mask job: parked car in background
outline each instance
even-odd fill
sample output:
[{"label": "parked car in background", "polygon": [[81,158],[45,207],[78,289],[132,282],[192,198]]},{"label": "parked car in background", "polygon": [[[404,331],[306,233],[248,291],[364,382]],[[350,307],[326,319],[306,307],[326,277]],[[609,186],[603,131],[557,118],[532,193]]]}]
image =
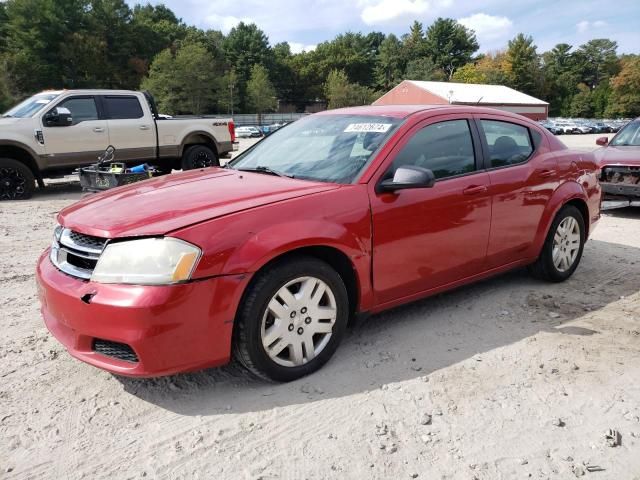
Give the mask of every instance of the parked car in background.
[{"label": "parked car in background", "polygon": [[599,218],[600,190],[595,159],[591,153],[570,151],[548,131],[524,117],[495,109],[450,105],[349,107],[308,116],[262,140],[225,167],[179,173],[108,191],[65,208],[58,215],[52,244],[38,260],[37,279],[45,324],[74,357],[122,376],[158,376],[225,364],[233,355],[255,375],[279,381],[293,380],[317,370],[335,353],[351,317],[378,312],[525,265],[536,276],[556,283],[568,279],[578,267],[585,243]]},{"label": "parked car in background", "polygon": [[170,118],[158,115],[153,98],[149,93],[114,90],[64,90],[43,92],[29,98],[5,113],[0,120],[0,199],[27,199],[33,194],[36,180],[42,187],[44,178],[71,173],[77,167],[95,163],[99,155],[110,145],[117,149],[119,163],[152,163],[168,173],[174,168],[191,169],[219,165],[219,157],[232,151],[235,138],[234,124],[231,118]]},{"label": "parked car in background", "polygon": [[555,126],[561,130],[563,134],[571,134],[582,133],[579,127],[576,123],[565,121],[559,121],[555,123]]},{"label": "parked car in background", "polygon": [[239,138],[256,138],[264,136],[263,132],[257,127],[253,126],[244,126],[236,128],[236,136]]},{"label": "parked car in background", "polygon": [[607,137],[597,138],[597,144],[604,147],[595,151],[595,155],[601,169],[600,183],[607,198],[616,199],[626,199],[636,206],[640,206],[640,118],[628,123],[609,141]]},{"label": "parked car in background", "polygon": [[611,133],[612,131],[611,127],[603,122],[594,122],[590,124],[590,125],[592,129],[592,133]]},{"label": "parked car in background", "polygon": [[564,133],[563,129],[557,126],[552,122],[546,121],[541,121],[540,124],[543,127],[553,134],[556,135],[560,135]]}]

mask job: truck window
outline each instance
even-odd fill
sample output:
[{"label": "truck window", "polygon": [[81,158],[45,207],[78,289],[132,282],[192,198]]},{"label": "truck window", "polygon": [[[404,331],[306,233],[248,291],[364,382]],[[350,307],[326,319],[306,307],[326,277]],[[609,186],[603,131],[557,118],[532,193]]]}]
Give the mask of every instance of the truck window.
[{"label": "truck window", "polygon": [[142,118],[144,114],[139,101],[135,96],[104,96],[103,100],[106,113],[107,119],[135,119]]},{"label": "truck window", "polygon": [[56,106],[66,108],[72,113],[73,125],[86,121],[98,120],[98,113],[94,97],[74,97],[63,101]]}]

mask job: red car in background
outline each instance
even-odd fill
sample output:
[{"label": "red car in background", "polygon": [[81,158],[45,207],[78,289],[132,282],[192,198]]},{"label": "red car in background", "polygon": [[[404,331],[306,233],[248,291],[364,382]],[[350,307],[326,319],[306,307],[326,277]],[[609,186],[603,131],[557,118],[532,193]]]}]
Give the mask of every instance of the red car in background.
[{"label": "red car in background", "polygon": [[596,150],[595,155],[602,172],[600,182],[604,193],[607,199],[617,200],[622,199],[628,201],[631,206],[640,206],[640,117],[628,123],[609,141],[608,137],[602,137],[597,139],[596,143],[604,148]]},{"label": "red car in background", "polygon": [[571,276],[579,264],[585,242],[599,217],[600,191],[593,154],[570,151],[545,129],[521,116],[491,109],[462,106],[409,106],[352,107],[313,115],[284,127],[246,151],[225,168],[211,168],[174,174],[97,194],[60,211],[51,247],[38,259],[37,276],[45,324],[74,357],[119,375],[156,376],[226,364],[234,354],[254,374],[279,381],[294,380],[319,368],[332,356],[345,332],[348,320],[357,314],[374,313],[518,267],[528,266],[534,275],[556,283]]}]

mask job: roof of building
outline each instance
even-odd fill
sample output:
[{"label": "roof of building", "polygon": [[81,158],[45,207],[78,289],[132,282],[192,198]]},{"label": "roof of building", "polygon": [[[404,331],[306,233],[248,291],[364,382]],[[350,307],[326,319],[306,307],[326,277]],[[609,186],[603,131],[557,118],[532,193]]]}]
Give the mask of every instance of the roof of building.
[{"label": "roof of building", "polygon": [[514,105],[528,105],[532,104],[541,105],[547,105],[548,103],[544,101],[502,85],[475,84],[429,81],[418,81],[408,80],[408,82],[422,89],[438,96],[453,103],[468,103],[481,105],[485,104]]}]

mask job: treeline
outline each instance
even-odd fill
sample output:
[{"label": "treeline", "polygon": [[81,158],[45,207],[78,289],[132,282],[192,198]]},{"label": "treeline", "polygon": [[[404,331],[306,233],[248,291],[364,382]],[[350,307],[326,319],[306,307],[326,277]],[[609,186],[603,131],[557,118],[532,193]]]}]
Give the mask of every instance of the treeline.
[{"label": "treeline", "polygon": [[404,79],[503,84],[548,101],[551,115],[589,117],[626,117],[640,115],[640,55],[618,55],[616,42],[606,39],[595,39],[579,46],[560,44],[546,52],[539,52],[531,37],[519,33],[502,51],[484,55],[478,54],[479,46],[474,32],[452,19],[439,19],[426,28],[416,21],[402,37],[375,32],[365,34],[348,32],[319,45],[312,51],[293,54],[287,42],[270,45],[268,38],[256,25],[240,23],[227,34],[213,30],[204,31],[187,25],[165,6],[137,5],[132,9],[122,0],[9,0],[0,3],[0,110],[28,94],[47,88],[100,88],[149,89],[157,97],[161,112],[170,114],[189,113],[263,112],[277,109],[302,110],[314,105],[336,107],[369,103]]}]

